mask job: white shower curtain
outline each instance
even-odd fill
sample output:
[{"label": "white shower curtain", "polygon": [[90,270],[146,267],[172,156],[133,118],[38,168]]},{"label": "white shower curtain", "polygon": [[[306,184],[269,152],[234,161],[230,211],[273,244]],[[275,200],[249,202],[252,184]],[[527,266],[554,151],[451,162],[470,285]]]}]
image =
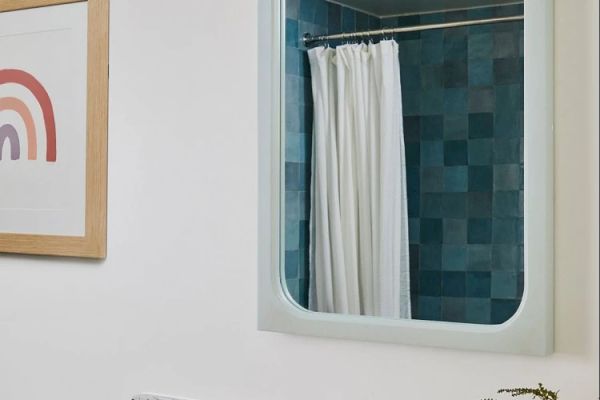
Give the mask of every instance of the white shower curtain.
[{"label": "white shower curtain", "polygon": [[310,274],[309,309],[321,312],[388,317],[389,318],[411,318],[409,264],[409,250],[405,160],[398,44],[394,41],[383,41],[378,44],[356,44],[340,46],[336,49],[321,47],[309,50],[314,107],[312,188],[310,232]]}]

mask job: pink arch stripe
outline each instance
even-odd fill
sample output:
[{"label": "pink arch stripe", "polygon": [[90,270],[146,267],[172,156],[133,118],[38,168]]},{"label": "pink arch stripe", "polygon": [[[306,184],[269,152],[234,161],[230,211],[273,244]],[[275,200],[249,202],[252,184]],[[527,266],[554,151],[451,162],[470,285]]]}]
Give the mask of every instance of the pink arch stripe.
[{"label": "pink arch stripe", "polygon": [[31,112],[25,103],[18,99],[13,97],[6,97],[4,98],[0,98],[0,112],[5,111],[14,111],[19,114],[24,122],[26,129],[27,135],[28,160],[37,160],[37,138],[35,124]]}]

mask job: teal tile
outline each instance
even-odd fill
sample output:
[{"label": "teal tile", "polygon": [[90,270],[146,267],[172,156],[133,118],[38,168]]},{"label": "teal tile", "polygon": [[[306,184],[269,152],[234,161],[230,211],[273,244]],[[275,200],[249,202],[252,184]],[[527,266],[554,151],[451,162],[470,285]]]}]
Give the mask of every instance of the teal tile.
[{"label": "teal tile", "polygon": [[[447,88],[466,87],[468,84],[468,67],[466,61],[445,61],[444,66],[444,86]],[[501,81],[506,74],[505,70],[506,68],[499,67],[500,73],[498,74],[502,77],[497,79]],[[507,80],[506,78],[503,80]]]},{"label": "teal tile", "polygon": [[442,269],[445,271],[465,271],[467,267],[467,249],[466,245],[444,245],[442,248]]},{"label": "teal tile", "polygon": [[494,33],[494,43],[493,50],[492,54],[494,59],[509,58],[514,58],[519,56],[518,36],[517,32],[509,31],[511,32],[498,32]]},{"label": "teal tile", "polygon": [[409,243],[412,244],[416,244],[420,243],[420,220],[417,218],[409,218]]},{"label": "teal tile", "polygon": [[420,261],[420,268],[423,270],[441,270],[442,256],[442,246],[438,244],[432,245],[420,245],[420,253],[419,257]]},{"label": "teal tile", "polygon": [[521,161],[521,148],[522,139],[518,138],[501,138],[499,139],[495,139],[493,145],[494,155],[493,159],[495,164],[519,164]]},{"label": "teal tile", "polygon": [[508,114],[518,111],[522,111],[524,108],[524,90],[522,84],[514,84],[510,85],[499,85],[495,87],[496,105],[496,109],[499,113]]},{"label": "teal tile", "polygon": [[497,218],[493,220],[493,244],[520,244],[520,220],[516,218]]},{"label": "teal tile", "polygon": [[421,134],[421,140],[439,140],[443,139],[443,132],[444,128],[443,123],[443,115],[423,115],[420,120]]},{"label": "teal tile", "polygon": [[299,193],[301,192],[295,191],[285,191],[285,216],[286,222],[291,221],[289,222],[294,222],[300,220],[300,206]]},{"label": "teal tile", "polygon": [[469,35],[468,42],[468,55],[469,59],[492,59],[493,43],[493,35],[490,33],[483,33],[481,34],[473,34]]},{"label": "teal tile", "polygon": [[[444,139],[449,140],[459,140],[468,138],[468,117],[466,113],[458,114],[446,114],[444,117]],[[466,105],[464,109],[466,110]]]},{"label": "teal tile", "polygon": [[430,39],[425,39],[421,41],[421,60],[423,65],[429,65],[442,64],[444,59],[444,48],[442,40]]},{"label": "teal tile", "polygon": [[473,271],[490,271],[492,267],[492,245],[468,245],[468,261],[467,266],[468,270]]},{"label": "teal tile", "polygon": [[475,324],[490,324],[491,320],[491,299],[479,298],[465,298],[465,322]]},{"label": "teal tile", "polygon": [[445,218],[466,218],[467,210],[467,193],[443,193],[442,209],[442,213]]},{"label": "teal tile", "polygon": [[505,218],[512,217],[522,217],[522,210],[520,198],[520,195],[518,191],[505,191],[494,193],[493,202],[493,213],[494,217],[501,217]]},{"label": "teal tile", "polygon": [[494,136],[494,114],[488,112],[486,113],[473,113],[469,114],[469,138],[473,139],[484,138],[490,138]]},{"label": "teal tile", "polygon": [[421,129],[421,117],[417,116],[406,116],[403,118],[404,138],[406,143],[412,143],[420,141]]},{"label": "teal tile", "polygon": [[285,250],[290,251],[299,250],[299,221],[286,221],[285,228]]},{"label": "teal tile", "polygon": [[488,244],[492,242],[492,219],[468,219],[468,244]]},{"label": "teal tile", "polygon": [[419,296],[419,302],[418,306],[419,314],[419,319],[424,320],[437,321],[441,321],[441,297],[433,296]]},{"label": "teal tile", "polygon": [[420,166],[420,160],[421,154],[420,145],[417,141],[416,143],[405,143],[406,165],[409,166]]},{"label": "teal tile", "polygon": [[[460,245],[466,244],[467,240],[467,219],[449,219],[447,218],[443,220],[444,231],[443,234],[443,240],[445,244]],[[465,250],[465,265],[466,263],[466,248]]]},{"label": "teal tile", "polygon": [[516,299],[517,295],[518,277],[519,273],[515,271],[493,271],[491,274],[491,297],[495,299]]},{"label": "teal tile", "polygon": [[299,253],[298,249],[293,251],[285,251],[285,275],[286,279],[298,279],[299,261]]},{"label": "teal tile", "polygon": [[491,298],[491,272],[487,271],[476,271],[474,272],[466,272],[466,296],[470,298]]},{"label": "teal tile", "polygon": [[469,165],[476,166],[486,166],[494,164],[494,159],[495,143],[493,139],[473,139],[469,141],[468,145],[469,155]]},{"label": "teal tile", "polygon": [[421,227],[420,231],[422,244],[441,244],[443,240],[443,230],[442,219],[430,218],[421,218]]},{"label": "teal tile", "polygon": [[523,58],[502,58],[500,59],[494,59],[494,81],[496,85],[517,84],[522,82],[524,73],[523,66]]},{"label": "teal tile", "polygon": [[519,164],[505,164],[501,165],[494,165],[494,191],[514,191],[520,189],[521,175],[521,168]]},{"label": "teal tile", "polygon": [[493,167],[489,166],[469,166],[469,191],[474,192],[488,192],[493,190]]},{"label": "teal tile", "polygon": [[439,140],[440,141],[421,141],[421,165],[425,167],[432,166],[443,166],[444,154],[443,141]]},{"label": "teal tile", "polygon": [[475,59],[469,61],[468,65],[469,71],[469,86],[473,87],[493,85],[494,81],[493,68],[493,63],[491,59]]},{"label": "teal tile", "polygon": [[492,204],[492,192],[469,192],[468,195],[468,214],[469,218],[491,218],[493,209]]},{"label": "teal tile", "polygon": [[421,40],[403,40],[399,42],[399,49],[400,59],[404,65],[414,64],[413,65],[421,65]]},{"label": "teal tile", "polygon": [[299,280],[297,279],[288,279],[290,280],[286,280],[286,285],[289,293],[293,301],[297,303],[298,304],[300,304],[299,287]]},{"label": "teal tile", "polygon": [[466,276],[465,272],[447,271],[442,271],[442,296],[447,297],[464,297],[466,290]]},{"label": "teal tile", "polygon": [[420,90],[421,88],[422,73],[421,69],[419,65],[412,65],[408,64],[403,66],[401,70],[401,85],[404,90]]},{"label": "teal tile", "polygon": [[[444,141],[444,166],[466,166],[468,163],[468,146],[466,140],[458,140],[454,141]],[[464,170],[465,173],[464,180],[466,184],[466,167]]]},{"label": "teal tile", "polygon": [[450,36],[446,35],[444,38],[444,60],[462,60],[467,58],[468,44],[466,36],[460,35],[456,35]]},{"label": "teal tile", "polygon": [[494,121],[494,132],[498,138],[517,138],[523,136],[523,121],[520,112],[510,112],[508,113],[496,113]]},{"label": "teal tile", "polygon": [[486,86],[488,87],[482,87],[470,88],[469,93],[469,113],[485,113],[487,112],[492,113],[495,111],[495,92],[493,87]]},{"label": "teal tile", "polygon": [[492,249],[492,270],[497,271],[519,271],[519,264],[520,254],[518,245],[494,245]]},{"label": "teal tile", "polygon": [[465,114],[468,109],[468,92],[466,88],[462,87],[463,88],[446,88],[444,92],[444,114]]},{"label": "teal tile", "polygon": [[468,192],[468,167],[464,166],[458,166],[454,167],[444,167],[444,191],[448,193],[453,193]]},{"label": "teal tile", "polygon": [[426,296],[440,296],[441,294],[442,281],[441,280],[441,271],[419,271],[419,295]]},{"label": "teal tile", "polygon": [[422,170],[422,175],[421,179],[422,191],[425,193],[438,193],[443,192],[444,188],[444,175],[443,177],[444,167],[423,167]]},{"label": "teal tile", "polygon": [[423,193],[421,196],[421,216],[428,218],[442,218],[442,193]]},{"label": "teal tile", "polygon": [[507,321],[514,316],[518,309],[520,304],[520,300],[512,300],[492,299],[491,316],[491,324],[501,324]]},{"label": "teal tile", "polygon": [[442,297],[442,320],[449,322],[464,322],[465,318],[465,298]]},{"label": "teal tile", "polygon": [[421,112],[424,114],[442,114],[444,110],[444,93],[443,89],[437,89],[423,89],[421,99]]},{"label": "teal tile", "polygon": [[441,64],[431,64],[429,65],[425,65],[420,68],[421,87],[424,89],[429,89],[442,88],[444,83],[443,76],[443,69]]}]

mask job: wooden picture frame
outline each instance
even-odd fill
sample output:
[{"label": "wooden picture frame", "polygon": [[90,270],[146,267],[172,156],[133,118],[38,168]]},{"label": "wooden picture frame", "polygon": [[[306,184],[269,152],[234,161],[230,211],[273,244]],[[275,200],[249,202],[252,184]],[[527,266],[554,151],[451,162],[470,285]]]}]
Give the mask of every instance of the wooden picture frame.
[{"label": "wooden picture frame", "polygon": [[85,200],[85,227],[83,236],[60,236],[40,234],[24,234],[0,233],[0,253],[9,253],[94,258],[106,258],[107,212],[107,142],[108,120],[108,81],[109,69],[108,65],[109,15],[109,0],[0,0],[0,14],[14,11],[25,10],[87,2],[87,90],[86,95],[87,99],[85,155]]}]

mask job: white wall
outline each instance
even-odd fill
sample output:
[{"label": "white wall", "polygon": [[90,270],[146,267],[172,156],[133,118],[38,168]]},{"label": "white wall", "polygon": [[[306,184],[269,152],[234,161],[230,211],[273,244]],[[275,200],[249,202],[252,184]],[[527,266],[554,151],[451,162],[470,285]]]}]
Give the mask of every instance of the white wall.
[{"label": "white wall", "polygon": [[598,156],[598,0],[557,0],[557,324],[557,354],[547,358],[498,355],[307,338],[257,332],[255,325],[257,221],[256,1],[242,0],[112,0],[110,130],[109,258],[101,263],[74,260],[0,256],[0,398],[8,400],[42,399],[89,400],[127,399],[134,392],[151,391],[175,394],[198,399],[456,399],[480,399],[502,385],[530,385],[543,381],[562,390],[562,399],[598,399],[598,214],[597,210]]}]

